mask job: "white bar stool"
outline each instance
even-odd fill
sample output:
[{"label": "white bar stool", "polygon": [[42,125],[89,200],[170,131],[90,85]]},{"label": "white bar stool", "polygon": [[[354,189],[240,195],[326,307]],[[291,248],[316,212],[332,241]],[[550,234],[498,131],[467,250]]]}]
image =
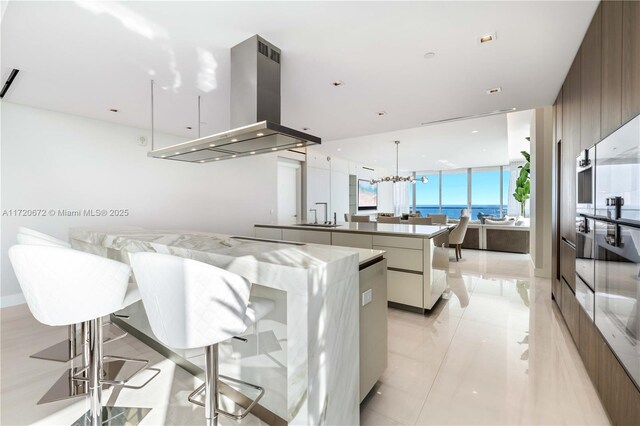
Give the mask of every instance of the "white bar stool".
[{"label": "white bar stool", "polygon": [[[32,358],[61,362],[67,362],[78,355],[77,341],[76,339],[78,328],[76,324],[68,326],[68,339],[60,342],[29,356]],[[46,245],[70,248],[71,246],[68,242],[61,240],[47,234],[24,227],[18,227],[17,240],[19,244],[40,245]]]},{"label": "white bar stool", "polygon": [[[202,262],[163,254],[142,252],[130,254],[132,268],[141,293],[145,309],[153,332],[160,341],[168,346],[179,349],[205,348],[205,383],[188,396],[189,401],[205,407],[205,417],[209,425],[217,419],[217,413],[239,420],[245,417],[254,407],[264,394],[263,387],[218,374],[218,344],[239,335],[273,309],[274,301],[261,298],[249,299],[252,284],[244,277]],[[258,397],[239,413],[230,413],[221,409],[218,403],[218,379],[246,385],[258,391]],[[204,403],[195,400],[195,396],[204,390],[205,396]]]},{"label": "white bar stool", "polygon": [[[126,303],[136,299],[129,284],[130,269],[128,265],[112,260],[67,248],[41,245],[17,245],[9,249],[9,257],[30,310],[36,319],[41,323],[52,326],[69,325],[83,323],[89,341],[85,345],[88,364],[79,374],[86,373],[86,377],[75,376],[76,381],[85,382],[88,388],[90,410],[77,421],[83,424],[89,422],[94,426],[101,425],[115,409],[119,416],[124,416],[123,411],[134,410],[138,412],[137,418],[141,419],[150,410],[115,407],[103,409],[101,401],[102,384],[107,384],[119,386],[126,385],[127,380],[114,382],[101,378],[103,367],[102,342],[102,317],[122,309]],[[141,362],[146,367],[147,361],[126,358],[128,361]],[[160,371],[155,368],[156,374],[139,387],[146,385]]]},{"label": "white bar stool", "polygon": [[[68,339],[32,355],[31,358],[62,362],[71,362],[71,367],[65,372],[59,378],[37,403],[43,404],[86,395],[87,391],[85,384],[75,379],[76,375],[84,371],[83,367],[89,364],[85,343],[88,339],[88,328],[82,324],[68,325]],[[51,236],[28,228],[19,227],[17,237],[18,243],[22,245],[34,245],[70,248],[70,244]],[[112,382],[116,382],[123,366],[126,361],[139,362],[143,360],[128,359],[119,359],[120,363],[107,363],[102,378]],[[139,292],[133,282],[129,284],[127,305],[140,300]],[[116,324],[106,321],[103,326],[109,325],[119,330],[120,334],[114,337],[104,339],[102,343],[109,343],[123,338],[128,334]],[[81,364],[74,366],[74,359],[81,354],[83,355]],[[81,338],[77,339],[77,332],[81,330]]]}]

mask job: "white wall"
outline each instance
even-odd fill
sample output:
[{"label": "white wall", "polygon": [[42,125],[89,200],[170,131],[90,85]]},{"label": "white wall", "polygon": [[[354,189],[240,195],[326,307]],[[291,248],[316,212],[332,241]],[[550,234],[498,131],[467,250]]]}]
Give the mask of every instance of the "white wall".
[{"label": "white wall", "polygon": [[530,203],[531,221],[530,244],[530,255],[535,268],[534,272],[536,276],[551,277],[552,211],[552,154],[554,147],[552,136],[552,107],[537,108],[532,116],[531,135],[531,194]]},{"label": "white wall", "polygon": [[[318,208],[318,218],[321,222],[323,213],[323,206],[315,206],[315,202],[329,202],[329,218],[333,221],[333,212],[337,214],[339,223],[344,220],[344,213],[349,213],[349,175],[354,174],[360,179],[369,179],[389,174],[387,170],[366,170],[362,165],[337,157],[328,155],[312,148],[307,148],[307,218],[313,221],[313,213],[308,211],[311,208]],[[393,197],[392,184],[380,184],[379,189],[379,202],[377,211],[384,212],[393,212]],[[362,211],[363,215],[371,211]]]},{"label": "white wall", "polygon": [[[252,235],[254,223],[274,222],[276,217],[277,156],[273,154],[206,164],[196,164],[147,158],[146,153],[151,148],[137,145],[136,138],[141,135],[150,136],[148,131],[75,116],[3,102],[1,106],[1,210],[18,209],[129,209],[130,217],[1,217],[1,272],[0,293],[3,306],[21,300],[20,290],[7,257],[7,249],[16,242],[15,236],[18,226],[30,227],[66,240],[69,227],[137,226],[210,231],[231,234]],[[156,147],[181,141],[173,137],[156,135]]]}]

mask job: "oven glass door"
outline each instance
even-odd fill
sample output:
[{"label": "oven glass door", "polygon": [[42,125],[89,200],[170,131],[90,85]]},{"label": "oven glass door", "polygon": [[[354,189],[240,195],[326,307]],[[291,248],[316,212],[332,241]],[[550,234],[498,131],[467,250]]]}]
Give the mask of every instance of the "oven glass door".
[{"label": "oven glass door", "polygon": [[594,220],[586,217],[581,217],[581,220],[577,222],[576,237],[576,273],[586,284],[593,292],[595,290],[594,275],[594,251],[595,247],[594,238]]},{"label": "oven glass door", "polygon": [[638,305],[640,301],[640,229],[600,221],[596,221],[596,244],[595,277],[596,282],[595,309],[595,321],[596,325],[633,380],[640,385],[640,310]]}]

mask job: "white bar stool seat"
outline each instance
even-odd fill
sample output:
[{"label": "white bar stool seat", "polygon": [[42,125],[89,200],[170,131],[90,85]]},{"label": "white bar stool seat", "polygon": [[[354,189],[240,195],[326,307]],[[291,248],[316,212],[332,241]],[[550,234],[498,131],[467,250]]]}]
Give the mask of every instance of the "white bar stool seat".
[{"label": "white bar stool seat", "polygon": [[[16,245],[9,249],[9,257],[30,310],[36,319],[45,325],[60,326],[82,323],[86,326],[88,338],[86,349],[88,364],[82,371],[87,373],[86,377],[73,377],[78,381],[87,383],[90,404],[90,410],[79,421],[89,420],[93,426],[101,425],[108,410],[103,411],[101,400],[102,384],[121,385],[125,382],[109,382],[101,378],[103,367],[101,318],[123,308],[124,300],[131,300],[132,296],[127,297],[127,290],[129,286],[130,269],[128,265],[105,258],[63,247],[40,245]],[[145,384],[158,374],[159,370],[153,369],[157,371]]]},{"label": "white bar stool seat", "polygon": [[[262,387],[218,374],[218,343],[240,335],[270,312],[276,306],[272,300],[261,298],[250,301],[251,282],[241,276],[202,262],[164,254],[143,252],[130,254],[132,268],[141,293],[145,309],[153,332],[158,339],[167,346],[179,349],[205,348],[205,383],[188,396],[189,401],[205,407],[205,419],[210,423],[220,414],[239,420],[245,417],[265,393]],[[259,395],[239,414],[226,412],[218,406],[218,378],[249,386],[259,391]],[[195,396],[204,390],[205,395],[204,404],[195,400]]]}]

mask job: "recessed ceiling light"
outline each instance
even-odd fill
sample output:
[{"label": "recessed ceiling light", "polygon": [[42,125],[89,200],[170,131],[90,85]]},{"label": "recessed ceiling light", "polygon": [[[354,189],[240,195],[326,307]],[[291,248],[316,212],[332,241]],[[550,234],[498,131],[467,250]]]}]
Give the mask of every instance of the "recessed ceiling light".
[{"label": "recessed ceiling light", "polygon": [[162,155],[161,158],[166,158],[166,155]]},{"label": "recessed ceiling light", "polygon": [[205,160],[201,160],[198,162],[203,163],[205,162]]},{"label": "recessed ceiling light", "polygon": [[112,112],[116,113],[120,110],[113,108],[108,111]]},{"label": "recessed ceiling light", "polygon": [[345,84],[343,81],[339,80],[336,80],[331,83],[331,84],[336,87],[337,87],[341,86]]},{"label": "recessed ceiling light", "polygon": [[252,154],[252,155],[256,153],[255,151],[251,151],[250,154]]},{"label": "recessed ceiling light", "polygon": [[264,135],[263,133],[257,133],[256,136],[260,137]]},{"label": "recessed ceiling light", "polygon": [[436,56],[435,52],[428,52],[424,54],[424,59],[430,59]]},{"label": "recessed ceiling light", "polygon": [[235,155],[230,156],[233,158],[236,158],[238,156],[234,154]]},{"label": "recessed ceiling light", "polygon": [[381,111],[377,112],[378,117],[379,116],[383,116],[387,114],[387,112],[385,111]]},{"label": "recessed ceiling light", "polygon": [[493,34],[485,34],[479,37],[479,39],[478,39],[480,44],[488,43],[496,40],[497,38],[497,34],[495,33],[491,33]]},{"label": "recessed ceiling light", "polygon": [[181,153],[179,152],[175,152],[176,155],[179,155]]},{"label": "recessed ceiling light", "polygon": [[478,133],[478,130],[472,130],[471,133],[473,134]]},{"label": "recessed ceiling light", "polygon": [[220,160],[219,156],[218,158],[215,158],[216,161]]},{"label": "recessed ceiling light", "polygon": [[276,151],[277,149],[278,148],[274,147],[270,149],[273,151]]},{"label": "recessed ceiling light", "polygon": [[502,88],[500,87],[496,87],[486,90],[487,95],[488,94],[495,94],[501,92]]},{"label": "recessed ceiling light", "polygon": [[341,150],[341,148],[338,148],[337,151],[340,152]]},{"label": "recessed ceiling light", "polygon": [[208,146],[212,147],[215,147],[215,144],[211,144]]},{"label": "recessed ceiling light", "polygon": [[191,148],[191,151],[196,151],[196,148]]},{"label": "recessed ceiling light", "polygon": [[303,143],[299,143],[295,145],[298,147],[302,147],[303,145]]},{"label": "recessed ceiling light", "polygon": [[236,142],[239,140],[235,139],[231,139],[231,142]]}]

